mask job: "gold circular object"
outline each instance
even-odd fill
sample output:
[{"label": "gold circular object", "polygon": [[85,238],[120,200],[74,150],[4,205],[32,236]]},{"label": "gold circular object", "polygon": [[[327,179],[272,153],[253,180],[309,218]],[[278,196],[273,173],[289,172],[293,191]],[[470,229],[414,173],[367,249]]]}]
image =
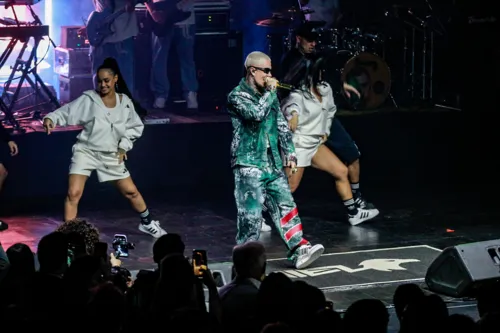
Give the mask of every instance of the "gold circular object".
[{"label": "gold circular object", "polygon": [[367,52],[362,52],[348,60],[342,72],[342,81],[352,85],[361,93],[362,97],[360,105],[360,109],[374,109],[382,105],[389,95],[391,87],[391,75],[390,70],[385,61],[378,56]]}]

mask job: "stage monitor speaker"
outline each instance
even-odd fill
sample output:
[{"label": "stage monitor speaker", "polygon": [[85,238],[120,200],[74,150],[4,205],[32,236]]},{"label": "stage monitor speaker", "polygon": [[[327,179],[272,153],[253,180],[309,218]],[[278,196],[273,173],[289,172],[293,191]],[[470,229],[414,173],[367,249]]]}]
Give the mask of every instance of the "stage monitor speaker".
[{"label": "stage monitor speaker", "polygon": [[435,259],[428,269],[426,274],[425,281],[429,289],[434,292],[448,296],[457,298],[466,297],[475,297],[477,290],[481,287],[496,282],[500,280],[500,239],[488,241],[464,244],[447,248]]}]

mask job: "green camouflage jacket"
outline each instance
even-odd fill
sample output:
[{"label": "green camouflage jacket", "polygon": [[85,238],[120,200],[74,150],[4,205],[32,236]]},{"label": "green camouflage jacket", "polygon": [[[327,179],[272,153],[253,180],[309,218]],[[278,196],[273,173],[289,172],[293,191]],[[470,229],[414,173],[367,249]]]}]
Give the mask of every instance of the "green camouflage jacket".
[{"label": "green camouflage jacket", "polygon": [[289,129],[288,124],[280,110],[280,106],[276,92],[267,91],[263,94],[258,93],[246,83],[245,79],[242,79],[237,87],[232,90],[228,96],[228,103],[227,108],[232,120],[233,130],[233,137],[231,147],[231,167],[239,165],[244,166],[264,167],[268,161],[268,155],[267,150],[270,148],[276,167],[280,169],[283,167],[282,152],[286,162],[291,161],[296,162],[296,158],[294,145],[292,141],[292,134]]}]

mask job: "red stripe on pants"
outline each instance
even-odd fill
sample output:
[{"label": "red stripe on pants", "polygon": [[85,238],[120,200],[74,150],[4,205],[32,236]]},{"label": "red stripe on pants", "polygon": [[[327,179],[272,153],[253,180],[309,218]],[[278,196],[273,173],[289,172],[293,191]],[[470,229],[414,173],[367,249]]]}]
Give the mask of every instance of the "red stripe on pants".
[{"label": "red stripe on pants", "polygon": [[298,224],[289,230],[285,233],[284,237],[287,243],[296,233],[303,231],[302,230],[302,224]]},{"label": "red stripe on pants", "polygon": [[296,206],[292,211],[291,211],[285,216],[281,219],[281,227],[284,227],[287,223],[298,215],[298,210]]}]

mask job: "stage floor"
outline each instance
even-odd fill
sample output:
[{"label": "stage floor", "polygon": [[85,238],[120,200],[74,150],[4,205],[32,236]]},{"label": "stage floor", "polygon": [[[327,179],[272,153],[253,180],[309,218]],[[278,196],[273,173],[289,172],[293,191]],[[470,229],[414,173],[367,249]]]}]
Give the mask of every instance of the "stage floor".
[{"label": "stage floor", "polygon": [[[500,227],[497,222],[500,214],[487,215],[480,211],[478,202],[469,200],[467,196],[445,193],[434,193],[430,198],[424,193],[401,194],[396,197],[389,193],[379,193],[369,190],[366,195],[381,209],[381,216],[370,222],[352,227],[343,219],[341,207],[332,193],[326,193],[322,196],[309,196],[297,200],[307,239],[314,243],[321,243],[326,247],[325,255],[309,268],[302,271],[295,270],[287,265],[285,248],[275,231],[262,233],[260,239],[265,245],[270,259],[268,271],[282,271],[293,279],[302,279],[322,289],[330,300],[334,301],[338,309],[344,309],[355,300],[368,297],[378,298],[388,305],[392,304],[392,295],[397,285],[408,282],[422,284],[428,266],[438,254],[440,249],[453,245],[496,238],[500,231]],[[193,249],[207,249],[211,268],[224,273],[224,279],[229,280],[231,254],[236,230],[234,206],[230,194],[226,198],[210,199],[189,198],[181,194],[174,197],[170,195],[148,199],[151,212],[162,224],[168,232],[181,234],[186,244],[186,255]],[[151,269],[155,267],[151,257],[154,239],[138,231],[138,219],[123,200],[113,200],[113,204],[82,204],[80,216],[94,223],[101,232],[102,240],[110,244],[115,233],[126,234],[136,247],[124,261],[125,267],[135,272],[140,269]],[[20,241],[35,249],[39,239],[56,228],[61,222],[62,199],[53,202],[42,210],[25,215],[21,214],[2,217],[11,227],[0,235],[0,240],[5,248]],[[377,267],[385,267],[385,272]]]},{"label": "stage floor", "polygon": [[[481,141],[481,130],[471,126],[471,119],[457,112],[370,113],[356,117],[341,116],[341,121],[355,139],[362,152],[362,187],[364,195],[379,208],[382,214],[373,221],[353,228],[345,219],[330,176],[313,170],[307,170],[301,186],[295,195],[307,238],[313,243],[323,243],[326,255],[306,271],[298,272],[285,266],[285,248],[275,231],[261,235],[270,259],[270,271],[281,270],[294,279],[303,279],[321,288],[338,309],[345,309],[355,300],[374,297],[392,305],[392,295],[398,284],[406,282],[422,283],[428,265],[442,249],[451,245],[498,238],[500,213],[495,207],[496,198],[485,194],[498,186],[497,164],[487,155],[482,155],[482,173],[490,175],[485,183],[470,173],[476,160],[465,163],[464,153],[493,148]],[[181,234],[186,244],[187,254],[194,248],[207,249],[211,267],[223,271],[228,269],[236,230],[232,178],[229,161],[231,126],[226,115],[220,114],[221,121],[200,121],[195,119],[189,122],[147,126],[144,135],[130,155],[129,168],[151,211],[168,232]],[[76,131],[62,131],[48,137],[42,133],[31,133],[19,138],[21,153],[17,159],[9,160],[10,178],[0,199],[0,217],[10,224],[10,229],[0,234],[0,240],[5,248],[16,242],[26,243],[35,250],[38,240],[61,223],[63,199],[66,191],[67,168]],[[150,255],[154,239],[138,231],[138,218],[110,185],[99,184],[92,177],[82,199],[80,217],[88,219],[100,229],[103,241],[110,243],[115,233],[125,233],[136,246],[124,263],[132,271],[155,268]],[[376,271],[377,265],[397,258],[403,270]],[[474,306],[462,302],[456,309],[465,309],[474,316]]]}]

